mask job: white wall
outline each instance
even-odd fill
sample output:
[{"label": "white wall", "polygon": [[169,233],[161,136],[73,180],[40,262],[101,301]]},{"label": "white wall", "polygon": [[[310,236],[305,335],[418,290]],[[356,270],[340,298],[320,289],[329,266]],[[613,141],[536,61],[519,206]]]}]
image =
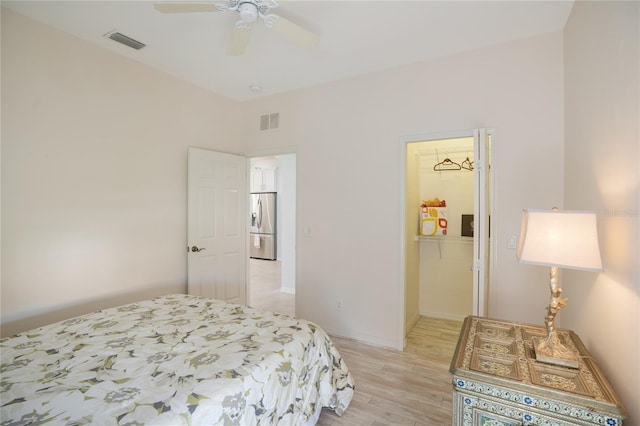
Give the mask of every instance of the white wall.
[{"label": "white wall", "polygon": [[296,238],[296,154],[283,154],[276,156],[278,167],[278,205],[279,207],[278,218],[279,239],[278,248],[279,257],[282,262],[281,267],[281,291],[291,294],[295,294],[296,284],[296,248],[295,244]]},{"label": "white wall", "polygon": [[7,10],[2,9],[2,327],[5,334],[108,305],[166,293],[186,291],[186,160],[188,145],[237,153],[246,151],[234,133],[238,117],[238,105],[214,95]]},{"label": "white wall", "polygon": [[563,270],[563,289],[570,302],[562,311],[562,326],[573,329],[579,334],[612,383],[631,415],[624,426],[640,425],[640,254],[639,244],[640,238],[640,67],[639,63],[640,41],[640,8],[638,2],[576,2],[564,31],[565,67],[565,208],[597,211],[599,236],[604,272],[598,273]]},{"label": "white wall", "polygon": [[[296,314],[317,322],[331,332],[387,346],[397,346],[401,317],[398,311],[400,293],[399,271],[406,266],[400,262],[401,219],[400,191],[405,179],[400,172],[400,136],[470,129],[477,127],[495,127],[498,131],[494,148],[497,201],[494,211],[497,227],[495,235],[499,242],[497,278],[491,289],[490,314],[497,317],[540,323],[540,308],[547,303],[547,288],[538,284],[546,279],[544,272],[523,268],[516,263],[514,251],[506,249],[507,235],[518,234],[521,208],[535,206],[553,206],[563,199],[563,100],[562,33],[554,33],[476,51],[256,100],[243,106],[245,121],[254,123],[263,111],[280,112],[280,127],[277,135],[246,128],[249,151],[257,151],[297,145],[299,198],[298,203],[298,269]],[[311,228],[312,238],[301,237],[306,228]],[[343,309],[336,310],[336,300],[341,300]]]}]

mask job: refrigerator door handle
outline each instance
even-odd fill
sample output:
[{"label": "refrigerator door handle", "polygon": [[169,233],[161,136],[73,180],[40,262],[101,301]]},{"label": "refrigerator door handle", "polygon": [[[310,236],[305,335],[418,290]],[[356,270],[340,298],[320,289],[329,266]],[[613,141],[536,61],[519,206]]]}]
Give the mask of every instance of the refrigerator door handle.
[{"label": "refrigerator door handle", "polygon": [[258,204],[258,217],[257,224],[258,230],[260,233],[261,229],[260,229],[262,226],[262,201],[259,197],[258,201],[257,206]]}]

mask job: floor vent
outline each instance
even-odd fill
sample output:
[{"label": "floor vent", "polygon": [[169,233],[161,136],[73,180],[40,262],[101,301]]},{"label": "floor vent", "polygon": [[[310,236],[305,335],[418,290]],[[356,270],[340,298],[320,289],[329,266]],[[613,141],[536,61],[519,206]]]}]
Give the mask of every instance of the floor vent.
[{"label": "floor vent", "polygon": [[115,41],[134,49],[139,50],[146,46],[145,44],[127,36],[115,31],[106,34],[105,36]]}]

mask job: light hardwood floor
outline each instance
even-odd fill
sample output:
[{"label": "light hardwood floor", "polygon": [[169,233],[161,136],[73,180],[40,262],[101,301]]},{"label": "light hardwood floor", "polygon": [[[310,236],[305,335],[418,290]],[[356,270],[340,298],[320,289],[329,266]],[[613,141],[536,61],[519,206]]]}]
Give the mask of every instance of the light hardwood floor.
[{"label": "light hardwood floor", "polygon": [[[424,425],[451,425],[452,395],[451,377],[448,371],[460,330],[463,322],[422,317],[407,336],[407,345],[404,352],[364,344],[357,341],[331,336],[352,374],[355,382],[355,394],[350,406],[342,417],[338,417],[332,410],[324,409],[318,422],[320,426],[330,426],[347,425],[351,426]],[[279,262],[250,259],[251,280],[250,305],[257,308],[294,315],[295,296],[280,292]]]},{"label": "light hardwood floor", "polygon": [[407,346],[403,352],[372,346],[346,339],[332,337],[354,378],[356,388],[353,400],[343,416],[339,417],[329,410],[324,408],[317,425],[451,425],[452,395],[451,377],[448,370],[462,324],[462,322],[422,317],[407,337]]},{"label": "light hardwood floor", "polygon": [[249,305],[254,308],[281,313],[294,316],[295,308],[295,295],[281,292],[281,262],[258,259],[250,259],[250,274]]}]

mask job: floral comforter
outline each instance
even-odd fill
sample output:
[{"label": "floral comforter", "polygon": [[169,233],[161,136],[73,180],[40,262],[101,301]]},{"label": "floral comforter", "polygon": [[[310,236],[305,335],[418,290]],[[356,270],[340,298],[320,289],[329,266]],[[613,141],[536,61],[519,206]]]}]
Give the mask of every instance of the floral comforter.
[{"label": "floral comforter", "polygon": [[299,425],[305,423],[322,407],[328,407],[341,415],[350,403],[354,386],[351,375],[332,342],[322,329],[307,321],[204,298],[186,295],[172,295],[101,311],[53,324],[0,340],[1,360],[1,395],[0,424],[5,425],[40,424],[152,424],[243,425],[258,424]]}]

